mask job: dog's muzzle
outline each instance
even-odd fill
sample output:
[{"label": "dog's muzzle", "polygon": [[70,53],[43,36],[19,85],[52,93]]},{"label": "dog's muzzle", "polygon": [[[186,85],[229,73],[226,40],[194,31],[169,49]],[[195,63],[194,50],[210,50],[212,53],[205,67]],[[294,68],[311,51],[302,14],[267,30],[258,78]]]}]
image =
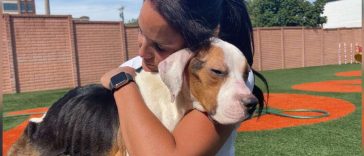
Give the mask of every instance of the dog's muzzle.
[{"label": "dog's muzzle", "polygon": [[240,102],[241,106],[246,108],[247,110],[247,115],[248,115],[247,119],[251,118],[251,117],[253,114],[259,101],[258,100],[254,95],[250,94],[248,95],[246,95],[241,98]]}]

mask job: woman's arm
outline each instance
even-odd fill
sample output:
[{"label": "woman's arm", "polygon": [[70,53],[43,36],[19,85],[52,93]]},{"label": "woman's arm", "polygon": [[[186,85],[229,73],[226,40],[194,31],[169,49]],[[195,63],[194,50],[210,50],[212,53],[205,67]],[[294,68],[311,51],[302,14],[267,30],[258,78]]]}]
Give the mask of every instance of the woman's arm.
[{"label": "woman's arm", "polygon": [[229,126],[215,125],[204,113],[194,110],[186,114],[178,124],[172,133],[167,130],[162,124],[146,106],[136,84],[131,82],[115,92],[114,95],[116,101],[119,114],[121,132],[129,153],[132,155],[189,155],[215,155],[229,136],[234,127],[235,126]]},{"label": "woman's arm", "polygon": [[233,126],[215,126],[212,121],[210,121],[206,115],[198,111],[194,110],[185,115],[172,133],[169,132],[147,107],[144,102],[135,83],[130,83],[114,93],[119,113],[121,131],[129,153],[132,155],[210,155],[215,155],[233,130]]}]

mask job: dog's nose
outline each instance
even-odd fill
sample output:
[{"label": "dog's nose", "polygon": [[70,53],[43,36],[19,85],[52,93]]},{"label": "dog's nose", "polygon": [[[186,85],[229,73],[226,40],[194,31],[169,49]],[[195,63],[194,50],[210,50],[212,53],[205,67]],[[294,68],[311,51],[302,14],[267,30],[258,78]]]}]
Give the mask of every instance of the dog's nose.
[{"label": "dog's nose", "polygon": [[242,105],[249,109],[250,108],[254,107],[258,104],[258,100],[254,95],[250,94],[248,95],[246,95],[242,96],[241,101],[240,101]]}]

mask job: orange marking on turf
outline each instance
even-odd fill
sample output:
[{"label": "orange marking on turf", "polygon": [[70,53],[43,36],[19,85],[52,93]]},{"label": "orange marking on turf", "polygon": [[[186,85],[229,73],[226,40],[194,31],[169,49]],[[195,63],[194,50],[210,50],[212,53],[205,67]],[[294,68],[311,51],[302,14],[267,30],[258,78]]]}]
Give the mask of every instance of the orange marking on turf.
[{"label": "orange marking on turf", "polygon": [[[264,115],[259,118],[254,118],[250,120],[243,122],[237,131],[247,131],[268,130],[277,129],[295,126],[314,124],[316,123],[323,122],[339,118],[349,114],[355,110],[355,106],[349,102],[344,100],[327,97],[319,96],[308,95],[292,94],[279,94],[271,93],[269,99],[269,107],[276,109],[317,109],[326,111],[331,114],[327,117],[316,119],[296,119],[284,117],[273,115]],[[18,126],[9,130],[4,132],[3,145],[3,156],[8,151],[10,147],[17,139],[23,132],[29,120],[26,120]],[[47,110],[46,108],[41,108],[39,109],[26,110],[22,112],[28,113],[43,112]],[[317,115],[319,114],[313,113],[288,113],[294,115]],[[41,117],[42,113],[38,115],[31,115],[31,117]],[[22,111],[8,113],[11,114],[20,114]]]},{"label": "orange marking on turf", "polygon": [[[30,117],[19,125],[15,127],[4,132],[3,133],[3,155],[6,155],[12,144],[14,144],[23,132],[27,125],[30,118],[38,118],[43,116],[43,114],[33,114],[35,115],[30,115]],[[40,113],[45,112],[49,109],[47,108],[37,108],[33,109],[27,109],[29,110],[10,112],[6,114],[8,115],[19,115],[29,113]]]},{"label": "orange marking on turf", "polygon": [[362,88],[361,87],[361,81],[360,79],[357,79],[353,80],[334,80],[318,82],[313,82],[300,84],[292,86],[292,89],[307,91],[324,92],[333,92],[346,93],[361,92]]},{"label": "orange marking on turf", "polygon": [[[337,119],[345,116],[351,113],[355,110],[355,106],[351,103],[347,101],[339,99],[329,97],[308,95],[300,94],[280,94],[272,93],[269,97],[269,108],[280,109],[316,109],[325,111],[331,114],[327,117],[320,118],[314,119],[297,119],[285,117],[278,116],[269,114],[267,115],[263,115],[259,118],[254,118],[249,120],[242,123],[238,129],[238,131],[249,131],[268,130],[279,129],[288,127],[304,125],[308,125],[327,121]],[[318,115],[320,114],[314,113],[295,113],[295,115]]]},{"label": "orange marking on turf", "polygon": [[351,71],[345,72],[339,72],[335,74],[336,76],[351,77],[357,77],[361,76],[361,71],[359,70],[355,71]]},{"label": "orange marking on turf", "polygon": [[43,113],[47,111],[49,109],[46,107],[42,107],[44,108],[39,108],[29,109],[25,110],[17,111],[6,113],[6,115],[20,115],[30,113]]}]

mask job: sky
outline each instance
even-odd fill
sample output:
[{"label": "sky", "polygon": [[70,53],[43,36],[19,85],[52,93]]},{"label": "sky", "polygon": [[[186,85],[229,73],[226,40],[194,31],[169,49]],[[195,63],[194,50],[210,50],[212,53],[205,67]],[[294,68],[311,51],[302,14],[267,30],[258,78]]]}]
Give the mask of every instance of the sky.
[{"label": "sky", "polygon": [[[50,6],[51,14],[56,15],[72,15],[75,19],[82,16],[86,16],[90,17],[90,20],[95,21],[120,21],[119,11],[118,10],[121,6],[125,6],[124,13],[124,17],[126,22],[134,18],[134,19],[138,17],[139,11],[141,7],[143,0],[75,0],[77,1],[71,0],[50,0]],[[37,14],[45,14],[44,7],[44,0],[35,0],[36,6],[36,10]],[[316,0],[308,0],[312,2]]]},{"label": "sky", "polygon": [[[91,21],[120,21],[121,19],[119,16],[119,10],[118,10],[121,6],[125,6],[124,12],[125,22],[133,18],[137,18],[142,4],[142,0],[76,0],[78,1],[70,0],[50,0],[50,9],[52,15],[71,15],[76,18],[83,16],[89,16]],[[36,6],[36,12],[41,15],[45,13],[44,8],[44,0],[35,0]]]}]

